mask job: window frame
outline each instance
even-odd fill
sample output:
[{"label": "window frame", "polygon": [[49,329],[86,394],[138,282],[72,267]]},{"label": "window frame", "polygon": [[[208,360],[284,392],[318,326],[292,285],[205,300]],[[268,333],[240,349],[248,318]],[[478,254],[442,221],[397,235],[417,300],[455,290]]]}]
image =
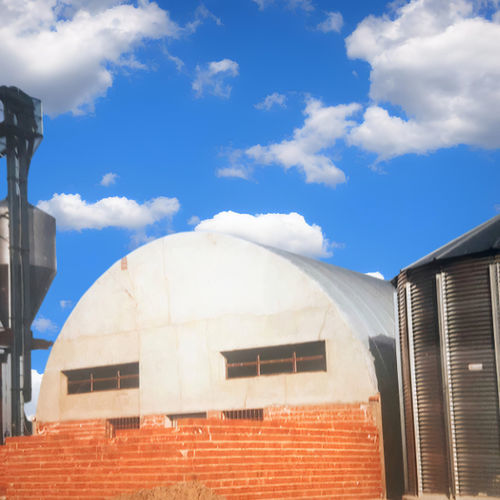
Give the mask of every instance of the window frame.
[{"label": "window frame", "polygon": [[[225,360],[225,376],[226,380],[241,378],[250,378],[264,376],[291,374],[327,371],[326,344],[324,340],[290,344],[223,351],[221,353]],[[318,366],[306,365],[313,362],[318,362]],[[288,367],[280,370],[278,365],[283,365]],[[252,373],[252,367],[255,367],[255,373]],[[308,350],[313,352],[308,354]]]},{"label": "window frame", "polygon": [[[88,394],[98,392],[113,391],[131,389],[138,389],[140,386],[139,363],[136,362],[111,365],[106,365],[62,371],[66,378],[66,391],[67,395]],[[112,386],[115,381],[116,385]]]}]

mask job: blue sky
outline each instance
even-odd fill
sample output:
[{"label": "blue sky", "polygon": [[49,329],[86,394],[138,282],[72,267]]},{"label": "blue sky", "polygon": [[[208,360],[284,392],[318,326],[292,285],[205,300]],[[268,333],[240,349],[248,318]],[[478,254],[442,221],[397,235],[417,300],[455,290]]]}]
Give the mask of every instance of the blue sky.
[{"label": "blue sky", "polygon": [[[168,233],[197,230],[224,231],[304,254],[362,272],[381,272],[388,280],[406,265],[500,212],[500,55],[500,17],[498,0],[414,0],[410,2],[295,0],[120,1],[116,0],[0,0],[0,84],[15,85],[44,101],[46,136],[34,157],[29,178],[29,200],[57,217],[58,273],[34,324],[35,335],[54,339],[80,297],[110,265],[137,246]],[[33,355],[33,367],[42,373],[49,353],[40,350]],[[5,179],[4,159],[0,164]]]}]

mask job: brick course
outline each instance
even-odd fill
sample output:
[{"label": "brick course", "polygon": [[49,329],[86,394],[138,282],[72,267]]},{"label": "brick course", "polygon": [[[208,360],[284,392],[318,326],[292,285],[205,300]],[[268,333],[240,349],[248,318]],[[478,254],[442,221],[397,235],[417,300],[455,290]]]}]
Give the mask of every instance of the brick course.
[{"label": "brick course", "polygon": [[310,499],[323,498],[370,499],[383,498],[385,493],[383,458],[381,447],[379,400],[375,399],[363,404],[339,404],[297,407],[272,407],[264,409],[264,421],[224,420],[218,412],[210,413],[208,419],[180,419],[175,427],[166,427],[168,420],[163,416],[142,416],[140,429],[118,430],[113,434],[104,420],[51,423],[37,423],[35,436],[8,438],[5,445],[0,447],[0,491],[10,499],[103,499],[124,492],[196,479],[227,499],[274,499],[287,498]]}]

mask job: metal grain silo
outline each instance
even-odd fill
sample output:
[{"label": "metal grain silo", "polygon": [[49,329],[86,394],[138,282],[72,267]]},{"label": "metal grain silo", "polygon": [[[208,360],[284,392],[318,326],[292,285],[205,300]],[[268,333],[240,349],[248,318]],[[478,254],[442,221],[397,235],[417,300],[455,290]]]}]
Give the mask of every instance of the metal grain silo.
[{"label": "metal grain silo", "polygon": [[[7,200],[0,200],[0,445],[3,441],[3,437],[12,433],[12,407],[13,403],[12,390],[12,346],[13,342],[11,306],[12,297],[11,293],[9,219],[9,210]],[[55,220],[52,216],[33,206],[28,204],[29,273],[29,305],[24,319],[29,329],[37,313],[56,273]],[[23,353],[23,382],[19,386],[23,393],[24,402],[31,401],[31,350],[45,348],[51,343],[38,339],[33,339],[31,329],[29,335],[25,341]]]},{"label": "metal grain silo", "polygon": [[405,461],[405,490],[408,498],[440,494],[444,498],[500,498],[500,425],[499,412],[500,324],[499,288],[500,278],[500,216],[496,216],[404,269],[397,276],[399,332],[399,357],[398,362]]}]

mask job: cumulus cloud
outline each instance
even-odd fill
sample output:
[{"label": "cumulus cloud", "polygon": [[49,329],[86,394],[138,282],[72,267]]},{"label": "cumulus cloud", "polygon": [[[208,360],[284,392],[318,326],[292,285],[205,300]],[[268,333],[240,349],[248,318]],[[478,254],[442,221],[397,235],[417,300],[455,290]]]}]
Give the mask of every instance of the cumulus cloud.
[{"label": "cumulus cloud", "polygon": [[263,165],[276,164],[280,165],[287,170],[293,167],[297,168],[305,174],[306,182],[311,183],[321,183],[332,186],[345,182],[346,178],[343,171],[336,166],[328,155],[328,150],[334,146],[337,140],[345,137],[349,130],[357,122],[347,119],[361,108],[359,104],[353,103],[347,105],[325,106],[317,99],[309,98],[304,113],[306,117],[303,126],[294,130],[292,138],[281,142],[263,146],[258,144],[247,149],[244,153],[254,161]]},{"label": "cumulus cloud", "polygon": [[33,322],[32,325],[32,329],[40,333],[48,333],[55,332],[58,328],[56,324],[51,320],[42,316],[38,316]]},{"label": "cumulus cloud", "polygon": [[62,309],[65,309],[71,307],[72,303],[72,301],[70,300],[61,300],[60,299],[59,304]]},{"label": "cumulus cloud", "polygon": [[231,95],[232,86],[226,80],[229,78],[238,76],[239,72],[239,66],[237,62],[226,58],[222,60],[209,62],[206,66],[202,67],[198,65],[196,68],[196,76],[192,83],[192,87],[195,92],[197,97],[202,97],[205,93],[220,97],[227,98]]},{"label": "cumulus cloud", "polygon": [[332,255],[333,244],[326,239],[320,226],[315,224],[309,225],[301,214],[293,212],[288,214],[272,213],[255,215],[238,213],[231,211],[224,211],[217,214],[212,218],[203,220],[195,227],[195,231],[219,232],[236,236],[262,244],[286,250],[291,252],[313,257],[328,257]]},{"label": "cumulus cloud", "polygon": [[[366,60],[371,65],[370,96],[373,102],[365,111],[363,122],[349,133],[350,143],[376,153],[381,160],[408,153],[424,153],[441,148],[464,144],[486,148],[500,148],[500,136],[497,132],[500,128],[500,60],[498,53],[500,34],[499,11],[490,18],[480,16],[485,3],[496,10],[499,2],[476,2],[461,0],[413,0],[396,8],[393,16],[366,17],[346,40],[348,57]],[[392,103],[391,111],[384,103]],[[397,115],[393,109],[402,111]]]},{"label": "cumulus cloud", "polygon": [[317,25],[317,29],[325,33],[334,31],[332,32],[340,33],[343,25],[343,17],[341,13],[332,11],[327,13],[326,19]]},{"label": "cumulus cloud", "polygon": [[25,414],[28,420],[32,421],[35,416],[36,412],[37,405],[43,373],[39,373],[37,370],[33,369],[31,370],[32,386],[32,397],[30,402],[25,404],[24,407]]},{"label": "cumulus cloud", "polygon": [[65,112],[82,113],[93,109],[95,99],[104,95],[113,82],[113,71],[120,66],[143,67],[134,57],[134,50],[146,40],[165,38],[179,38],[184,30],[170,18],[169,13],[153,2],[141,0],[135,5],[122,1],[102,0],[67,0],[62,2],[55,0],[0,0],[2,19],[0,26],[0,73],[4,84],[18,86],[30,94],[42,99],[45,111],[52,115]]},{"label": "cumulus cloud", "polygon": [[364,273],[367,275],[378,279],[385,280],[385,278],[383,274],[378,271],[374,272],[370,272]]},{"label": "cumulus cloud", "polygon": [[266,96],[263,101],[260,102],[255,105],[257,109],[269,111],[273,106],[286,107],[286,95],[275,92]]},{"label": "cumulus cloud", "polygon": [[158,197],[145,202],[141,204],[134,200],[123,197],[110,197],[102,199],[94,203],[90,203],[82,199],[80,194],[56,194],[49,200],[41,200],[37,206],[55,217],[57,221],[58,228],[62,230],[101,229],[108,227],[116,227],[137,230],[166,218],[170,218],[178,212],[180,205],[176,198]]},{"label": "cumulus cloud", "polygon": [[118,179],[118,174],[109,172],[109,173],[104,174],[100,182],[100,185],[106,187],[115,184],[117,177]]}]

